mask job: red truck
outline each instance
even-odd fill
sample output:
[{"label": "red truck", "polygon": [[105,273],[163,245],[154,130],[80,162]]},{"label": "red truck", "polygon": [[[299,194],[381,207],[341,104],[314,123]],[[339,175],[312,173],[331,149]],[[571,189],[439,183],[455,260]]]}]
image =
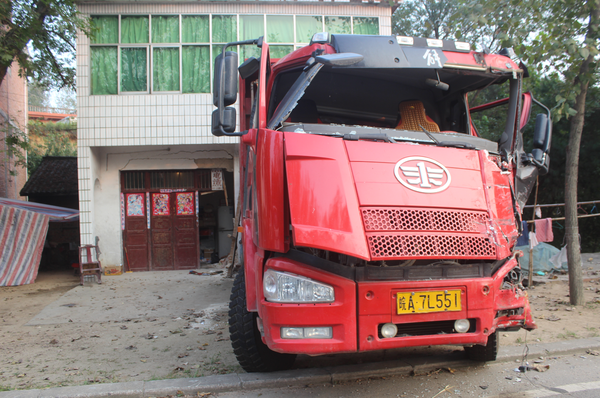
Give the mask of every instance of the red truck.
[{"label": "red truck", "polygon": [[[322,34],[315,34],[310,44],[272,63],[268,45],[262,38],[226,44],[215,62],[212,131],[215,136],[240,136],[241,215],[243,266],[233,282],[229,316],[231,342],[239,363],[247,372],[289,369],[297,354],[317,355],[358,352],[416,346],[463,345],[469,358],[481,361],[496,360],[499,332],[535,328],[514,245],[521,232],[521,212],[537,176],[548,172],[551,135],[550,111],[521,88],[528,69],[506,49],[494,54],[472,51],[468,43],[407,37]],[[237,54],[226,48],[252,44],[261,48],[260,59],[250,58],[238,67]],[[534,103],[542,109],[531,129],[528,122]],[[234,104],[239,99],[239,130]]]}]

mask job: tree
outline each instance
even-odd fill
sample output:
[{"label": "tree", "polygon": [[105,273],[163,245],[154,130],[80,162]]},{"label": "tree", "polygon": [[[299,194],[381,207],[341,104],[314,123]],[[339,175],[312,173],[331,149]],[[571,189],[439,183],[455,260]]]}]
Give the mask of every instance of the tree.
[{"label": "tree", "polygon": [[[16,61],[19,66],[19,73],[32,76],[45,87],[69,87],[75,90],[75,81],[76,67],[72,61],[75,57],[75,40],[78,28],[87,33],[91,32],[89,22],[78,14],[74,0],[2,0],[0,4],[0,23],[4,26],[0,31],[0,84],[3,80],[9,67]],[[32,51],[28,53],[28,44]]]},{"label": "tree", "polygon": [[447,39],[454,38],[455,29],[451,29],[451,17],[458,12],[460,5],[457,1],[449,0],[406,0],[399,4],[398,7],[392,16],[392,29],[395,34],[407,36],[432,38],[441,39]]},{"label": "tree", "polygon": [[[0,76],[0,84],[4,79],[9,68],[16,62],[19,74],[30,76],[46,89],[66,87],[75,90],[76,67],[73,61],[76,55],[75,40],[78,29],[89,35],[91,31],[91,26],[88,20],[79,16],[74,0],[0,0]],[[14,166],[24,166],[26,162],[24,154],[29,148],[24,126],[14,126],[12,120],[5,124],[6,134],[4,139],[6,146],[5,151],[9,158],[14,159]],[[11,175],[16,172],[11,169]]]},{"label": "tree", "polygon": [[[585,105],[589,86],[597,80],[598,74],[597,61],[599,40],[600,0],[526,0],[518,2],[514,0],[481,0],[465,3],[473,9],[473,14],[480,24],[487,24],[491,18],[497,18],[499,12],[504,14],[501,21],[494,19],[500,28],[499,35],[502,45],[516,46],[523,58],[532,66],[549,75],[557,76],[566,83],[556,95],[557,106],[553,109],[557,121],[564,117],[570,118],[569,129],[569,139],[566,156],[565,177],[565,238],[567,243],[569,270],[570,302],[574,305],[584,304],[578,220],[577,215],[577,191],[580,144],[585,117]],[[518,19],[508,11],[519,7]]]},{"label": "tree", "polygon": [[77,100],[75,91],[68,88],[61,88],[56,94],[54,98],[54,103],[57,108],[75,109],[77,105]]},{"label": "tree", "polygon": [[49,99],[47,89],[37,82],[28,79],[28,105],[40,107],[45,107],[49,106]]},{"label": "tree", "polygon": [[[521,19],[524,10],[519,7],[485,7],[485,0],[480,1],[464,0],[404,0],[398,7],[392,16],[392,30],[394,34],[409,36],[464,41],[468,42],[483,50],[498,51],[502,45],[512,45],[508,35],[504,28],[504,19]],[[512,34],[526,35],[529,30],[527,21],[525,20]]]}]

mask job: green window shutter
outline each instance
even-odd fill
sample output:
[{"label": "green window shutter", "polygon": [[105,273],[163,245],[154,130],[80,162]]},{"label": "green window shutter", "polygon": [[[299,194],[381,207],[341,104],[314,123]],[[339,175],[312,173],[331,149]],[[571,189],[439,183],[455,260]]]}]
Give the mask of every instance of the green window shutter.
[{"label": "green window shutter", "polygon": [[91,44],[106,44],[111,43],[118,44],[118,16],[94,16],[91,18],[94,28],[94,34],[91,39]]},{"label": "green window shutter", "polygon": [[213,15],[212,20],[212,41],[215,43],[225,43],[232,42],[237,40],[237,24],[235,15]]},{"label": "green window shutter", "polygon": [[354,17],[354,25],[353,23],[354,34],[369,35],[379,35],[379,19],[376,17],[371,18],[363,17]]},{"label": "green window shutter", "polygon": [[351,26],[350,17],[326,16],[325,19],[325,30],[331,34],[351,34]]},{"label": "green window shutter", "polygon": [[179,48],[153,48],[153,91],[179,91],[180,85]]},{"label": "green window shutter", "polygon": [[[244,40],[255,39],[261,36],[264,36],[264,20],[263,15],[240,15],[240,40]],[[241,63],[245,60],[251,57],[260,58],[261,49],[255,46],[241,46],[239,62]]]},{"label": "green window shutter", "polygon": [[182,63],[182,89],[183,93],[210,93],[210,65],[209,46],[183,46]]},{"label": "green window shutter", "polygon": [[158,16],[152,15],[152,43],[179,43],[179,16]]},{"label": "green window shutter", "polygon": [[121,92],[134,92],[147,91],[147,50],[144,46],[143,48],[121,48]]},{"label": "green window shutter", "polygon": [[267,43],[294,43],[293,21],[293,17],[289,16],[267,15]]},{"label": "green window shutter", "polygon": [[117,81],[118,77],[117,70],[117,47],[93,46],[91,49],[91,95],[106,95],[117,94]]},{"label": "green window shutter", "polygon": [[209,21],[208,16],[204,15],[205,16],[182,16],[182,43],[209,43]]},{"label": "green window shutter", "polygon": [[263,15],[240,15],[240,40],[244,40],[255,39],[259,37],[264,35],[264,20]]},{"label": "green window shutter", "polygon": [[144,43],[149,43],[149,18],[145,16],[123,16],[121,19],[121,43],[131,44]]},{"label": "green window shutter", "polygon": [[309,43],[315,33],[323,32],[323,20],[321,16],[296,16],[296,38],[297,42],[302,43]]}]

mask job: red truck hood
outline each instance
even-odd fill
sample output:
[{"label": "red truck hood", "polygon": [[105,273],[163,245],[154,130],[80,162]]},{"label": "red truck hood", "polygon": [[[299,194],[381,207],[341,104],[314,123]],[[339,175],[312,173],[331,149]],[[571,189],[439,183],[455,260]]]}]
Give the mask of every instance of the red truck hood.
[{"label": "red truck hood", "polygon": [[[286,170],[294,245],[329,250],[369,260],[375,259],[367,237],[370,226],[365,227],[364,212],[385,209],[410,209],[426,213],[440,209],[457,214],[470,214],[487,219],[489,213],[484,185],[486,175],[481,166],[482,159],[480,151],[404,143],[388,143],[365,141],[349,141],[333,137],[294,133],[284,133]],[[506,182],[502,188],[503,207],[509,202],[510,188]],[[475,233],[491,235],[487,221],[480,225]],[[514,229],[514,220],[507,216],[509,226]]]},{"label": "red truck hood", "polygon": [[389,144],[361,141],[356,142],[344,141],[353,174],[360,206],[387,206],[420,207],[443,209],[487,210],[478,155],[478,151],[403,143]]}]

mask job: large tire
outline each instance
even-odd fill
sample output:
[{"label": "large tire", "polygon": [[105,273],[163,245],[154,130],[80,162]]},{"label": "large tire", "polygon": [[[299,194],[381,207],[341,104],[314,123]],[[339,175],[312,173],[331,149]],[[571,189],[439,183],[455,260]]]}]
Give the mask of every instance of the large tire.
[{"label": "large tire", "polygon": [[476,345],[469,347],[464,348],[468,358],[473,361],[482,362],[494,361],[496,360],[499,348],[498,333],[496,330],[494,333],[489,335],[487,344],[485,346],[481,345]]},{"label": "large tire", "polygon": [[229,311],[229,328],[232,347],[238,361],[242,368],[247,372],[268,372],[278,370],[285,370],[291,368],[296,358],[296,354],[283,354],[272,351],[262,341],[260,332],[257,325],[257,313],[247,311],[244,271],[243,266],[235,277],[230,298]]}]

